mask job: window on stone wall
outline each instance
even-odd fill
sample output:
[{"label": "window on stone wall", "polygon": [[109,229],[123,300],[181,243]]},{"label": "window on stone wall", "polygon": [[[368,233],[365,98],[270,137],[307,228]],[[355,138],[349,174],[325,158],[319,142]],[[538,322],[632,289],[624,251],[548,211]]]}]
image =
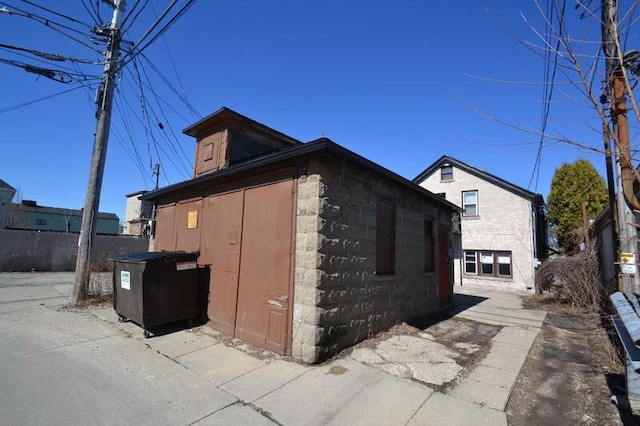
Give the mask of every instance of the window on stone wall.
[{"label": "window on stone wall", "polygon": [[477,275],[498,277],[505,278],[512,278],[512,256],[511,252],[501,251],[480,251],[464,250],[464,273],[467,275]]},{"label": "window on stone wall", "polygon": [[396,213],[394,204],[386,202],[380,201],[377,204],[376,219],[376,260],[375,271],[376,275],[394,274],[395,270],[395,243]]},{"label": "window on stone wall", "polygon": [[424,221],[424,268],[425,272],[433,272],[435,269],[435,243],[434,234],[433,221],[428,219]]}]

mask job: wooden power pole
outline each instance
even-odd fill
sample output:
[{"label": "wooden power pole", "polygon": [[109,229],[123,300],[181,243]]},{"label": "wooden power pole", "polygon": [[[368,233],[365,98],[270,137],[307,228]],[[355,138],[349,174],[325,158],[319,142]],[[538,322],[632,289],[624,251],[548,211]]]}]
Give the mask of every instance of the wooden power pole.
[{"label": "wooden power pole", "polygon": [[[638,209],[640,205],[633,191],[632,170],[627,117],[626,96],[626,82],[625,67],[618,37],[618,9],[617,0],[602,0],[602,40],[606,63],[606,82],[610,99],[611,113],[613,128],[612,134],[615,146],[618,168],[616,203],[616,209],[611,213],[618,216],[613,218],[617,228],[618,241],[616,257],[618,268],[618,290],[631,293],[638,293],[637,255],[635,246],[636,236],[635,218],[632,209]],[[605,125],[605,146],[607,144],[609,128]],[[611,174],[608,169],[608,180]]]},{"label": "wooden power pole", "polygon": [[90,268],[91,254],[96,232],[100,194],[104,171],[110,127],[112,105],[115,88],[115,78],[117,71],[117,62],[119,57],[121,36],[120,26],[122,14],[125,7],[125,0],[110,0],[114,8],[111,24],[108,30],[108,45],[104,55],[105,61],[104,70],[101,84],[96,96],[97,110],[97,122],[87,190],[84,207],[78,247],[73,294],[73,303],[77,304],[87,299],[90,276]]}]

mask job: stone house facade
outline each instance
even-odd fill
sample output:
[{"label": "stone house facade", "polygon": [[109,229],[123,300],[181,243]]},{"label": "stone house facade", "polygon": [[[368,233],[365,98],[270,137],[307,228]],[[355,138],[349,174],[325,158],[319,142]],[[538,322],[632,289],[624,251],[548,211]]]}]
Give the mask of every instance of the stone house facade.
[{"label": "stone house facade", "polygon": [[140,196],[144,195],[147,191],[143,189],[142,191],[138,191],[126,195],[126,203],[124,223],[123,225],[122,234],[126,235],[141,236],[148,236],[149,231],[148,227],[148,223],[151,218],[152,206],[147,202],[143,203],[140,199]]},{"label": "stone house facade", "polygon": [[517,291],[533,291],[535,282],[535,271],[540,262],[548,256],[547,224],[544,214],[544,201],[542,195],[524,189],[491,174],[448,156],[443,156],[414,179],[414,182],[463,208],[459,229],[460,250],[454,254],[454,283],[458,285],[470,285]]},{"label": "stone house facade", "polygon": [[[196,163],[195,179],[145,194],[141,199],[153,201],[158,212],[151,249],[200,251],[199,264],[210,268],[208,317],[211,326],[253,343],[308,363],[319,362],[358,342],[399,322],[449,307],[451,303],[453,270],[450,261],[452,218],[460,211],[455,205],[325,138],[303,144],[287,139],[278,146],[279,133],[225,108],[209,116],[189,130],[198,141],[197,156],[210,157],[202,154],[203,140],[213,140],[220,145],[213,148],[216,166],[204,174]],[[254,138],[274,150],[231,165],[220,159],[225,146],[239,152],[243,147],[234,144]]]}]

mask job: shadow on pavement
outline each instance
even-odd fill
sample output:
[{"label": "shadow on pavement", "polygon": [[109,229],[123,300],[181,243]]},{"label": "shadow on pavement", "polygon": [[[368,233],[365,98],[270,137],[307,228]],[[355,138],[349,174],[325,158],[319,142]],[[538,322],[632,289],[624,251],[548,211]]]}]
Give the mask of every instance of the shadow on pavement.
[{"label": "shadow on pavement", "polygon": [[421,316],[418,316],[407,320],[407,324],[423,330],[442,321],[449,319],[460,313],[481,303],[489,299],[484,297],[462,294],[454,294],[453,299],[453,306],[446,310]]}]

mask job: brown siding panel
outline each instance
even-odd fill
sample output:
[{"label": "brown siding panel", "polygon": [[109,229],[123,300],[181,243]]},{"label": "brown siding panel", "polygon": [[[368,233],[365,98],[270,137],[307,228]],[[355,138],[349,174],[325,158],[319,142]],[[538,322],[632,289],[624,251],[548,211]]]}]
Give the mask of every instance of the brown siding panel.
[{"label": "brown siding panel", "polygon": [[163,206],[159,206],[156,213],[156,219],[155,240],[154,251],[160,251],[164,250],[168,251],[172,251],[176,250],[176,239],[175,216],[175,205],[167,205]]},{"label": "brown siding panel", "polygon": [[210,197],[206,200],[203,212],[205,221],[203,225],[202,236],[202,252],[200,258],[201,262],[210,266],[210,299],[208,311],[208,315],[211,321],[211,326],[230,334],[234,334],[235,327],[241,245],[243,206],[243,190]]},{"label": "brown siding panel", "polygon": [[[282,347],[288,339],[288,317],[291,270],[293,203],[293,180],[248,189],[245,193],[245,202],[243,226],[241,267],[238,294],[238,316],[236,324],[236,336],[282,353],[287,349]],[[260,312],[256,315],[249,314]]]},{"label": "brown siding panel", "polygon": [[223,130],[204,137],[198,141],[196,151],[196,161],[194,175],[195,177],[218,170],[224,166],[226,159],[226,151],[228,130]]},{"label": "brown siding panel", "polygon": [[181,250],[189,252],[200,251],[200,234],[202,226],[202,200],[194,200],[180,203],[176,206],[175,213],[176,250]]}]

